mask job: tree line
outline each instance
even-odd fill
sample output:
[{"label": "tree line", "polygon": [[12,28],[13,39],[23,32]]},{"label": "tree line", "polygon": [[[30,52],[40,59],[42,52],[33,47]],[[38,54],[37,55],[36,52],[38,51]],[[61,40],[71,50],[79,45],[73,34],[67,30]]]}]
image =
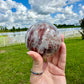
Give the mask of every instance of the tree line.
[{"label": "tree line", "polygon": [[80,27],[80,25],[76,25],[76,27],[74,24],[70,25],[62,24],[56,25],[58,24],[53,24],[58,28],[71,28]]},{"label": "tree line", "polygon": [[23,28],[17,27],[19,28],[15,28],[15,26],[14,26],[10,29],[9,29],[6,27],[0,26],[0,32],[16,32],[23,31],[27,31],[28,28],[27,27]]},{"label": "tree line", "polygon": [[[19,28],[15,28],[15,26],[14,26],[10,29],[9,29],[6,27],[0,26],[0,32],[16,32],[23,31],[27,31],[28,28],[27,27],[23,28],[17,27]],[[58,24],[53,24],[58,28],[71,28],[80,27],[80,25],[74,26],[76,25],[70,25],[62,24],[56,25]]]}]

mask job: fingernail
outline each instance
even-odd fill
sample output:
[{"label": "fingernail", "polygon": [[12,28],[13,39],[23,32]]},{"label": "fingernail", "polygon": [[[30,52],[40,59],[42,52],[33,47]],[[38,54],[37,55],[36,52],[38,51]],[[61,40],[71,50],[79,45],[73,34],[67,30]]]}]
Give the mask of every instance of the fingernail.
[{"label": "fingernail", "polygon": [[27,52],[27,54],[30,54],[30,52]]}]

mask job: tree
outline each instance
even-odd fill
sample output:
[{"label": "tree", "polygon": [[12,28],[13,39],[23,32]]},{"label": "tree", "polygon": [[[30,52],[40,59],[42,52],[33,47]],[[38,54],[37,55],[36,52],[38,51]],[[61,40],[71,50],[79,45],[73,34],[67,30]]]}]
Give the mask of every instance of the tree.
[{"label": "tree", "polygon": [[84,18],[80,20],[79,21],[82,31],[79,31],[82,36],[83,41],[84,39]]},{"label": "tree", "polygon": [[7,31],[8,31],[7,27],[5,27],[4,30]]},{"label": "tree", "polygon": [[13,26],[12,30],[13,28],[13,31],[15,31],[15,27]]},{"label": "tree", "polygon": [[19,32],[21,30],[19,26],[16,30],[17,31]]},{"label": "tree", "polygon": [[55,24],[53,25],[57,27],[57,24]]},{"label": "tree", "polygon": [[13,26],[11,30],[9,31],[15,32],[15,30],[16,30],[14,26]]},{"label": "tree", "polygon": [[18,31],[20,31],[20,27],[18,27]]}]

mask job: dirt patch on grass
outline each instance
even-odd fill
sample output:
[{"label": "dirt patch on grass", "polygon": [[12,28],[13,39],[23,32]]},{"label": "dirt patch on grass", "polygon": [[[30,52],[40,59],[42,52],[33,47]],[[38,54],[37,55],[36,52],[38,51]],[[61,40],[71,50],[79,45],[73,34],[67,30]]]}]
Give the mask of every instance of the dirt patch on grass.
[{"label": "dirt patch on grass", "polygon": [[0,50],[0,53],[5,53],[7,51],[5,50]]}]

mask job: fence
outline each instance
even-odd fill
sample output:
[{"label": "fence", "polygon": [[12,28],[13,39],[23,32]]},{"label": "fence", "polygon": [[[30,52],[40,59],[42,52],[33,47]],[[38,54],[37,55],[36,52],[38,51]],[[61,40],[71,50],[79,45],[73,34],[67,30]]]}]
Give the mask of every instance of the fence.
[{"label": "fence", "polygon": [[[9,46],[9,45],[18,44],[25,43],[25,35],[19,35],[13,36],[9,35],[11,36],[1,37],[0,38],[0,47]],[[59,32],[64,35],[65,38],[72,37],[81,36],[79,32],[77,30],[73,31],[69,31]]]},{"label": "fence", "polygon": [[[73,31],[69,31],[59,32],[64,35],[65,38],[72,37],[80,37],[82,35],[77,31],[79,30],[75,30]],[[80,31],[81,31],[81,30],[80,29]]]},{"label": "fence", "polygon": [[21,36],[23,35],[19,36],[14,36],[6,37],[8,36],[4,37],[0,37],[0,47],[7,46],[15,44],[20,44],[25,42],[25,36]]}]

